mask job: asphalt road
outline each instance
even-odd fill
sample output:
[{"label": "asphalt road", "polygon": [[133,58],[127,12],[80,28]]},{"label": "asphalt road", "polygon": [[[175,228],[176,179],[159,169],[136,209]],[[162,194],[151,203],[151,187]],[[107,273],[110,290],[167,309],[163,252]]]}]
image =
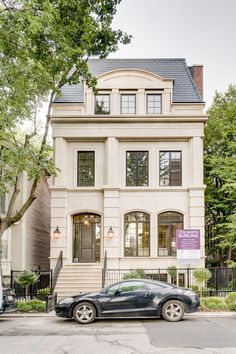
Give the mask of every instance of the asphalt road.
[{"label": "asphalt road", "polygon": [[196,318],[190,317],[178,323],[169,323],[161,319],[137,320],[101,320],[89,325],[79,325],[71,320],[61,319],[54,317],[44,317],[8,318],[0,317],[0,354],[11,354],[78,354],[154,354],[158,353],[163,354],[196,354],[200,353],[213,354],[236,354],[236,318]]}]

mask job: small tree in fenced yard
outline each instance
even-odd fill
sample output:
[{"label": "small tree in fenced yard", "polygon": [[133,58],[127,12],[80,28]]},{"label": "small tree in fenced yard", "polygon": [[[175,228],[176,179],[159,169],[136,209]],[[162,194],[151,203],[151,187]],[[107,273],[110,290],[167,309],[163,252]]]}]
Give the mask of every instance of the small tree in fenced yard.
[{"label": "small tree in fenced yard", "polygon": [[16,282],[23,288],[25,288],[25,294],[27,300],[28,294],[28,290],[29,286],[34,284],[38,281],[39,277],[36,273],[30,270],[24,270],[26,271],[22,271],[19,275],[15,277]]},{"label": "small tree in fenced yard", "polygon": [[209,280],[212,276],[212,274],[208,269],[202,268],[200,269],[195,269],[193,272],[193,276],[196,280],[197,284],[199,288],[200,294],[201,299],[203,294],[203,289],[205,285],[205,282]]},{"label": "small tree in fenced yard", "polygon": [[[171,276],[171,280],[175,278],[176,277],[177,277],[177,270],[176,266],[172,265],[174,266],[169,266],[167,269],[168,274]],[[177,278],[176,279],[177,282]]]}]

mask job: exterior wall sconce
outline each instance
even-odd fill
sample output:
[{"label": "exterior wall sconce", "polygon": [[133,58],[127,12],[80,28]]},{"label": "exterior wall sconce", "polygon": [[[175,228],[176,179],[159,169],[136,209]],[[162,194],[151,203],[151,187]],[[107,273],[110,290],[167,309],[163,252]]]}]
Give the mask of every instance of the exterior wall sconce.
[{"label": "exterior wall sconce", "polygon": [[54,238],[57,239],[60,237],[61,233],[58,227],[58,225],[53,233]]},{"label": "exterior wall sconce", "polygon": [[108,238],[111,238],[109,239],[113,238],[114,234],[114,232],[112,228],[112,226],[110,226],[110,227],[107,234]]}]

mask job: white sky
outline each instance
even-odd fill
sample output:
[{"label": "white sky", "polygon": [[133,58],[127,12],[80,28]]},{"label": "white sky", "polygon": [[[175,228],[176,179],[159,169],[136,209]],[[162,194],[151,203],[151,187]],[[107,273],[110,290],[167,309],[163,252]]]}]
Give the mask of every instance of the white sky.
[{"label": "white sky", "polygon": [[109,57],[114,58],[166,58],[170,57],[185,58],[188,65],[199,64],[204,64],[204,98],[209,108],[215,91],[225,91],[230,83],[236,84],[236,0],[123,0],[118,7],[118,11],[114,19],[113,27],[122,29],[133,36],[132,43],[126,46],[120,46],[120,50]]}]

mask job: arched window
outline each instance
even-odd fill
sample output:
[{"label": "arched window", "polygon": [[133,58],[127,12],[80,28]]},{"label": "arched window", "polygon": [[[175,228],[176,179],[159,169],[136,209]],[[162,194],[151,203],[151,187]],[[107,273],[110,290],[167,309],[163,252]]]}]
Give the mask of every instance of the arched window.
[{"label": "arched window", "polygon": [[175,212],[165,212],[158,215],[158,255],[161,256],[175,256],[176,254],[176,230],[179,229],[183,229],[183,215],[179,213]]},{"label": "arched window", "polygon": [[125,235],[124,256],[132,256],[136,257],[141,256],[150,256],[150,246],[149,248],[150,240],[150,218],[149,214],[138,211],[129,213],[124,216],[124,227]]}]

